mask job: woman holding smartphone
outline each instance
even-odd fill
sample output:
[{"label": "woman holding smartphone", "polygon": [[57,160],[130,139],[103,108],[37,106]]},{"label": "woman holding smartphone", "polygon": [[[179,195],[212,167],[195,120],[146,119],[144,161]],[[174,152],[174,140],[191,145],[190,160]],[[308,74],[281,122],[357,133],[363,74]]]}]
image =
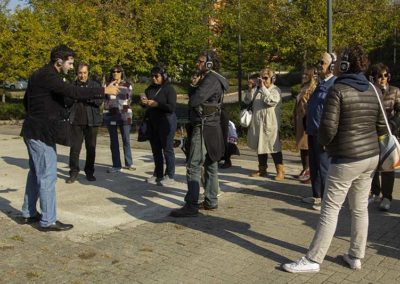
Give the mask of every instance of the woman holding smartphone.
[{"label": "woman holding smartphone", "polygon": [[110,74],[106,86],[112,83],[119,87],[119,93],[115,96],[106,96],[103,115],[104,123],[107,127],[110,137],[110,147],[112,155],[112,166],[106,171],[109,173],[117,173],[122,171],[118,135],[118,129],[119,129],[122,137],[123,145],[124,159],[125,165],[124,169],[132,171],[134,170],[130,141],[130,133],[132,122],[132,110],[130,106],[131,102],[132,85],[126,80],[123,68],[119,65],[115,65],[110,70]]},{"label": "woman holding smartphone", "polygon": [[[145,90],[145,97],[142,96],[141,103],[147,107],[146,114],[149,118],[150,134],[150,142],[152,150],[155,167],[153,175],[147,179],[148,183],[166,186],[170,186],[174,184],[175,166],[175,155],[173,146],[174,138],[177,127],[177,120],[175,112],[177,99],[176,92],[170,83],[166,71],[161,66],[155,66],[151,71],[152,84]],[[166,169],[164,173],[164,159],[165,157]]]}]

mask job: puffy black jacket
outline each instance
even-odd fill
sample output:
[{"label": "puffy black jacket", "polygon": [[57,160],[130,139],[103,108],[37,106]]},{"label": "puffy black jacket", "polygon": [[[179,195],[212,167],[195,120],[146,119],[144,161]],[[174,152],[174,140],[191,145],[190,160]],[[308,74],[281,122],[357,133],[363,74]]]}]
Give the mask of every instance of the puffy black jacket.
[{"label": "puffy black jacket", "polygon": [[368,158],[379,154],[378,136],[385,134],[387,130],[382,112],[375,92],[371,86],[367,87],[367,91],[360,91],[348,85],[338,82],[332,88],[326,99],[319,132],[319,139],[321,144],[326,147],[327,152],[330,156],[339,158],[362,159]]}]

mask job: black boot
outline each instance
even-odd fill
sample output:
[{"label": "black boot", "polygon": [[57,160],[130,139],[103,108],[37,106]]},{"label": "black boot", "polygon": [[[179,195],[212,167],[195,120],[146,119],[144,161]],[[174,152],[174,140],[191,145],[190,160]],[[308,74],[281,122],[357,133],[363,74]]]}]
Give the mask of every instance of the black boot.
[{"label": "black boot", "polygon": [[186,204],[186,205],[179,209],[175,209],[170,212],[170,216],[179,218],[180,217],[194,217],[198,216],[198,209],[194,207],[191,207]]},{"label": "black boot", "polygon": [[76,173],[71,174],[70,176],[66,181],[67,184],[71,184],[75,182],[77,180],[78,174]]}]

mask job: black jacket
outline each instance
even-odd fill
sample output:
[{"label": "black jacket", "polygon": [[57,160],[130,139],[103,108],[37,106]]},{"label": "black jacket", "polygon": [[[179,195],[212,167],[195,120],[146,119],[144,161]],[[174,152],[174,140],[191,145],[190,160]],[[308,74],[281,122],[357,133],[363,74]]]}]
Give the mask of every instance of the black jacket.
[{"label": "black jacket", "polygon": [[366,78],[362,78],[363,84],[362,90],[358,90],[347,81],[343,80],[339,77],[331,90],[328,94],[326,100],[319,130],[319,140],[321,144],[325,146],[328,153],[331,157],[355,159],[365,159],[379,154],[378,136],[385,134],[387,130],[382,112],[378,102],[378,99],[372,87],[368,85]]},{"label": "black jacket", "polygon": [[[100,107],[103,102],[103,99],[89,100],[81,100],[83,99],[74,100],[70,98],[66,98],[67,102],[70,100],[72,101],[72,106],[70,110],[70,123],[73,125],[84,125],[93,127],[94,126],[99,126],[102,124],[103,118],[100,112]],[[75,81],[76,86],[88,88],[100,88],[100,84],[93,80],[89,80],[86,82]]]},{"label": "black jacket", "polygon": [[223,94],[228,88],[228,82],[224,77],[213,71],[209,71],[196,87],[191,87],[189,91],[189,114],[192,125],[199,125],[203,117],[203,136],[208,155],[212,161],[218,161],[223,157],[225,146],[220,120],[221,111],[217,111],[213,114],[206,117],[202,116],[202,112],[206,107],[215,108],[221,108],[222,98]]},{"label": "black jacket", "polygon": [[49,145],[54,145],[57,134],[60,130],[56,127],[58,121],[65,117],[64,97],[70,97],[74,99],[102,99],[104,95],[104,88],[80,88],[64,81],[53,65],[47,64],[33,73],[29,78],[28,85],[24,98],[24,104],[26,112],[26,116],[22,127],[21,134],[25,139],[32,139],[39,140]]},{"label": "black jacket", "polygon": [[146,113],[147,117],[148,117],[153,128],[161,128],[165,126],[168,121],[169,116],[175,113],[177,97],[176,92],[172,85],[168,81],[162,85],[150,85],[145,91],[147,99],[153,100],[158,103],[158,107],[151,107],[147,108]]}]

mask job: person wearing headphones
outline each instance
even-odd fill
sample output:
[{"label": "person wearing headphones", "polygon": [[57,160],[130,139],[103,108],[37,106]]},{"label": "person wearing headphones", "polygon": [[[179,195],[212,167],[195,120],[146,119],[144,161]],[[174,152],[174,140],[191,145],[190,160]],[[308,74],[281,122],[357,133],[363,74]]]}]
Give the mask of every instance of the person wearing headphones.
[{"label": "person wearing headphones", "polygon": [[343,255],[344,262],[352,269],[361,270],[361,260],[365,255],[368,232],[368,197],[372,177],[378,165],[380,151],[378,141],[378,137],[387,133],[384,117],[374,87],[367,79],[365,75],[369,65],[368,54],[361,45],[349,45],[342,49],[338,70],[340,74],[325,99],[326,103],[320,121],[318,136],[320,144],[324,146],[331,159],[329,164],[325,190],[319,222],[313,239],[306,255],[294,262],[285,264],[281,267],[286,271],[294,273],[318,272],[331,244],[337,226],[338,216],[344,202],[348,198],[351,223],[350,247],[347,253]]},{"label": "person wearing headphones", "polygon": [[[177,127],[177,118],[175,113],[177,96],[175,90],[170,82],[167,74],[164,68],[160,66],[155,66],[151,71],[152,84],[145,90],[145,96],[141,100],[142,105],[147,107],[145,114],[147,116],[149,123],[150,142],[154,160],[155,168],[152,176],[146,180],[148,183],[157,184],[164,186],[171,186],[174,184],[175,166],[174,138]],[[166,169],[164,173],[164,159],[165,157]]]},{"label": "person wearing headphones", "polygon": [[[72,125],[72,132],[70,153],[69,160],[69,165],[70,169],[69,173],[69,177],[65,182],[69,184],[74,183],[77,179],[79,172],[79,157],[83,141],[85,141],[86,155],[85,166],[84,170],[88,181],[96,181],[94,174],[95,153],[98,128],[102,123],[102,116],[100,112],[100,107],[103,102],[103,99],[93,100],[80,100],[78,99],[73,101],[70,114],[70,122]],[[86,63],[80,63],[77,68],[77,79],[74,84],[77,86],[87,88],[99,88],[101,84],[89,78],[89,65]]]},{"label": "person wearing headphones", "polygon": [[[382,102],[385,109],[387,118],[391,126],[392,131],[394,135],[399,136],[398,130],[395,121],[399,119],[400,115],[400,92],[399,88],[389,85],[390,77],[389,69],[384,63],[379,63],[372,66],[371,71],[371,75],[374,83],[381,90],[383,99]],[[379,209],[383,211],[389,211],[391,203],[395,177],[395,171],[389,172],[376,172],[372,181],[370,202],[380,201]],[[379,197],[382,192],[382,198]]]},{"label": "person wearing headphones", "polygon": [[[29,158],[29,170],[26,183],[24,199],[22,210],[22,223],[32,223],[39,222],[39,229],[43,231],[65,231],[73,228],[73,224],[65,224],[57,220],[55,186],[57,178],[57,156],[56,147],[57,139],[67,135],[64,130],[60,128],[60,121],[65,120],[61,115],[64,110],[64,97],[69,97],[75,100],[92,99],[102,99],[105,94],[116,95],[119,91],[117,87],[112,84],[105,88],[82,88],[67,82],[59,75],[73,69],[75,52],[65,45],[60,45],[53,48],[50,55],[50,62],[34,72],[29,79],[23,102],[26,112],[26,116],[22,127],[21,134],[27,147]],[[36,209],[38,199],[40,199],[41,214]]]},{"label": "person wearing headphones", "polygon": [[131,149],[130,140],[130,134],[132,122],[132,110],[130,105],[131,103],[132,87],[130,83],[126,80],[123,68],[119,65],[116,65],[111,68],[108,80],[106,86],[113,84],[119,87],[120,92],[115,96],[107,96],[104,105],[104,110],[103,115],[104,123],[107,127],[110,137],[110,146],[112,157],[112,166],[106,171],[109,173],[117,173],[122,171],[122,166],[120,154],[118,135],[118,129],[119,129],[122,137],[124,157],[125,166],[124,169],[133,171],[134,169]]},{"label": "person wearing headphones", "polygon": [[319,77],[319,81],[307,104],[306,128],[306,132],[308,136],[309,160],[310,175],[312,188],[312,196],[304,198],[301,200],[306,203],[311,204],[314,210],[320,211],[321,207],[321,201],[324,194],[325,182],[327,174],[329,162],[329,158],[328,155],[318,140],[318,135],[322,113],[323,111],[326,97],[335,82],[336,78],[333,74],[334,67],[336,62],[336,55],[333,53],[324,52],[317,65],[317,69]]},{"label": "person wearing headphones", "polygon": [[[190,149],[187,164],[187,172],[186,174],[188,189],[185,199],[186,204],[182,208],[171,211],[170,216],[177,217],[182,217],[197,216],[199,208],[206,210],[213,210],[218,208],[218,199],[217,197],[219,188],[218,175],[218,161],[223,157],[225,147],[220,119],[224,92],[228,89],[228,82],[223,76],[218,73],[220,65],[216,52],[213,50],[200,53],[197,59],[196,67],[199,72],[193,78],[191,86],[189,90],[189,115],[191,126]],[[203,202],[199,206],[199,193],[201,181],[201,170],[204,165],[204,177],[205,197]]]},{"label": "person wearing headphones", "polygon": [[271,68],[266,68],[260,71],[259,77],[255,80],[251,78],[248,82],[248,90],[244,99],[244,103],[248,104],[252,103],[253,109],[253,115],[247,133],[247,145],[257,152],[258,162],[258,170],[250,175],[252,177],[262,177],[267,176],[267,167],[268,153],[272,156],[275,166],[277,174],[274,179],[278,181],[284,180],[284,171],[283,158],[279,133],[281,122],[281,104],[282,106],[281,90],[274,84],[276,77],[275,73]]}]

